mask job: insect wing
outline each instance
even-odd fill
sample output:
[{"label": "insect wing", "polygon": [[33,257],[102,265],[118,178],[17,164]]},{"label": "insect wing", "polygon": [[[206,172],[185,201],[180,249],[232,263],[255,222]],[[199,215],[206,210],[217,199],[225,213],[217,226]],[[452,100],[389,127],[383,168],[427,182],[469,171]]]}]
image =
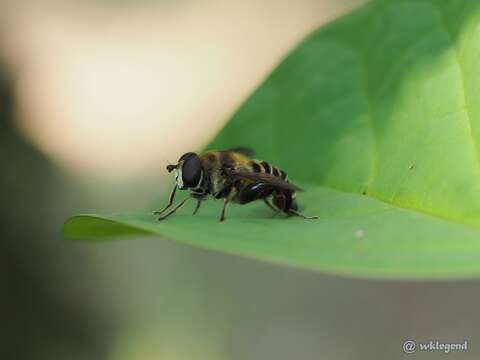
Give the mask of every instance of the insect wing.
[{"label": "insect wing", "polygon": [[292,191],[304,191],[295,185],[280,178],[271,174],[261,173],[254,173],[242,170],[233,169],[229,171],[229,175],[234,179],[246,179],[250,180],[254,182],[263,183],[269,184],[280,189]]},{"label": "insect wing", "polygon": [[234,147],[226,150],[226,151],[239,153],[247,157],[251,157],[250,158],[254,156],[256,152],[252,149],[247,147],[243,147],[239,146],[241,147]]}]

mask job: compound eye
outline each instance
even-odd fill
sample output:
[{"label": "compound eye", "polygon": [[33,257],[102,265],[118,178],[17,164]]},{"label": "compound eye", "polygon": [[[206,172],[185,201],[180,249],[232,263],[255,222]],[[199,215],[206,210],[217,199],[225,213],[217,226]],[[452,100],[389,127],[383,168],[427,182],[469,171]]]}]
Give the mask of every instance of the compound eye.
[{"label": "compound eye", "polygon": [[201,163],[199,157],[195,154],[190,154],[189,156],[184,158],[184,162],[182,168],[181,175],[182,173],[182,179],[185,186],[190,188],[194,188],[198,186],[200,181],[202,170]]}]

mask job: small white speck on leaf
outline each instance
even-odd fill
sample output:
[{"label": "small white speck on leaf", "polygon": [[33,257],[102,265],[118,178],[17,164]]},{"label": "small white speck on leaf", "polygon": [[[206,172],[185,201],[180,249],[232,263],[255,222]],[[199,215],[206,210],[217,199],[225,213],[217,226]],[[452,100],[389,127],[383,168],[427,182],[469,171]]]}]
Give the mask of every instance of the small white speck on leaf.
[{"label": "small white speck on leaf", "polygon": [[355,236],[355,238],[359,239],[363,239],[365,235],[365,233],[363,229],[360,229],[356,230],[354,234]]}]

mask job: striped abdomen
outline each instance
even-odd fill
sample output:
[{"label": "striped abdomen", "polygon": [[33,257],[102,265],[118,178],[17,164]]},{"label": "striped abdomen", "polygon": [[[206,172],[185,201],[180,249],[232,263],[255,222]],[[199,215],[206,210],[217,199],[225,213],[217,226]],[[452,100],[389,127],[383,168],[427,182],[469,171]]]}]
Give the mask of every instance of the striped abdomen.
[{"label": "striped abdomen", "polygon": [[265,161],[260,161],[252,160],[248,162],[248,166],[252,172],[261,173],[271,174],[275,176],[279,177],[284,180],[287,181],[288,176],[286,172],[276,167]]}]

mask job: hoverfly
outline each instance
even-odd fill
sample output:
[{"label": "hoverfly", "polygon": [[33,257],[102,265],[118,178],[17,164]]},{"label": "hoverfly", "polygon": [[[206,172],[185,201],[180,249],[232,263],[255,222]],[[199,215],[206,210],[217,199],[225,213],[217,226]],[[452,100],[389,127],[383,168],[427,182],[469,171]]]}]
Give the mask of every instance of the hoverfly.
[{"label": "hoverfly", "polygon": [[[255,153],[251,148],[238,147],[222,151],[210,151],[200,154],[189,152],[181,156],[176,165],[167,165],[167,172],[175,171],[176,181],[166,206],[160,211],[155,211],[154,214],[159,216],[158,220],[162,220],[173,214],[185,204],[188,200],[193,199],[197,200],[193,215],[197,213],[202,202],[211,196],[216,199],[224,199],[223,206],[219,219],[222,223],[225,219],[225,212],[229,203],[233,201],[240,204],[246,204],[256,200],[263,200],[267,206],[277,213],[282,212],[289,216],[297,216],[306,219],[318,219],[316,216],[309,217],[300,213],[295,198],[295,193],[303,190],[288,181],[286,172],[277,168],[264,161],[252,160]],[[182,200],[170,211],[166,212],[173,204],[175,194],[177,189],[190,191],[189,196]]]}]

